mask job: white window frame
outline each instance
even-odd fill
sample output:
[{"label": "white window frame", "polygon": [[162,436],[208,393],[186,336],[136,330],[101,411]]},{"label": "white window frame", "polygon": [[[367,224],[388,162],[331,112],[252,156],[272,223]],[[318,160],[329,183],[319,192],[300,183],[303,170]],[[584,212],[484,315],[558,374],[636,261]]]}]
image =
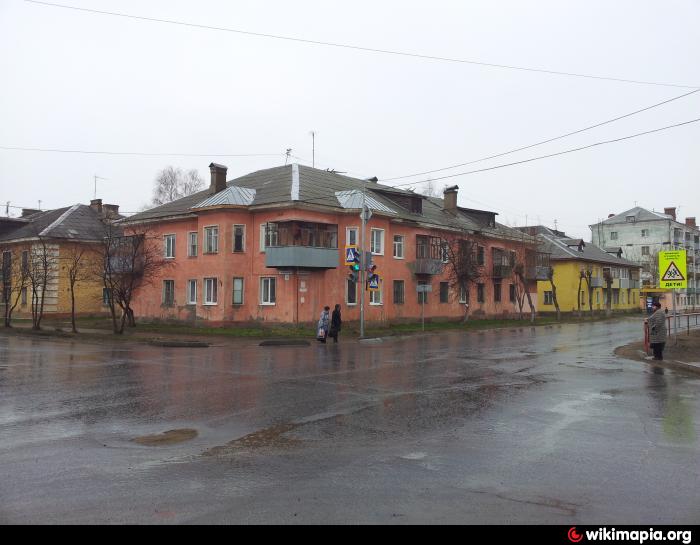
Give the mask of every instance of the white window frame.
[{"label": "white window frame", "polygon": [[375,306],[380,306],[383,304],[382,299],[382,291],[381,286],[379,290],[370,290],[369,303],[370,305]]},{"label": "white window frame", "polygon": [[[218,225],[211,225],[203,227],[203,235],[204,239],[203,244],[203,254],[217,254],[219,247],[219,237],[220,233]],[[208,235],[208,231],[211,231],[215,229],[216,231],[216,236],[212,237],[212,241],[215,241],[215,249],[211,251],[208,251],[209,240]]]},{"label": "white window frame", "polygon": [[[218,277],[205,277],[203,280],[203,290],[204,294],[203,301],[203,305],[207,306],[211,306],[218,305]],[[211,298],[211,284],[214,288],[213,293],[215,297]]]},{"label": "white window frame", "polygon": [[461,304],[466,304],[467,302],[467,291],[463,286],[459,286],[459,301],[457,301]]},{"label": "white window frame", "polygon": [[[167,259],[175,259],[176,238],[176,234],[163,234],[164,242],[164,257]],[[170,256],[168,250],[172,250],[172,254]],[[172,245],[169,245],[169,241],[173,240],[172,241]]]},{"label": "white window frame", "polygon": [[[187,305],[197,305],[198,288],[196,279],[187,279],[186,291],[187,289],[186,295]],[[192,292],[192,286],[194,286],[194,299],[191,298]]]},{"label": "white window frame", "polygon": [[618,240],[618,232],[615,232],[611,231],[610,234],[610,240]]},{"label": "white window frame", "polygon": [[[233,224],[232,233],[232,253],[245,253],[246,249],[246,224]],[[236,227],[242,227],[242,250],[235,250],[236,233]]]},{"label": "white window frame", "polygon": [[[404,235],[393,235],[393,257],[396,259],[404,259],[405,237]],[[400,240],[396,241],[398,237]]]},{"label": "white window frame", "polygon": [[[244,277],[233,277],[232,284],[232,304],[236,306],[244,305],[245,300],[244,290],[245,288],[245,281]],[[236,288],[236,280],[240,280],[240,286],[241,302],[235,302],[235,296],[237,291]]]},{"label": "white window frame", "polygon": [[[260,288],[260,305],[265,306],[272,306],[276,305],[276,297],[277,293],[276,286],[276,277],[269,277],[261,277],[259,286]],[[271,291],[269,286],[274,283],[274,300],[272,301],[269,300],[269,296]],[[265,301],[264,297],[265,295],[265,286],[266,282],[268,285],[267,291],[268,295],[268,301]]]},{"label": "white window frame", "polygon": [[[188,233],[188,246],[187,253],[188,257],[196,257],[198,253],[199,248],[198,241],[198,231],[192,231]],[[194,236],[194,245],[192,244],[193,240],[193,234]],[[194,252],[192,252],[193,246],[194,248]]]},{"label": "white window frame", "polygon": [[[370,238],[370,247],[372,255],[384,255],[384,229],[372,228]],[[379,240],[379,244],[380,248],[378,249],[376,248],[375,239],[375,233],[380,233]]]},{"label": "white window frame", "polygon": [[[359,246],[359,228],[357,227],[346,227],[346,245],[352,245]],[[350,237],[351,231],[354,235],[354,242],[351,241],[351,235]]]},{"label": "white window frame", "polygon": [[649,229],[641,229],[641,237],[646,238],[649,236]]},{"label": "white window frame", "polygon": [[[265,253],[267,246],[267,236],[266,227],[268,223],[275,223],[273,222],[265,222],[260,225],[260,252]],[[275,244],[269,244],[275,247],[279,240],[278,237],[278,233],[275,233]]]},{"label": "white window frame", "polygon": [[354,302],[350,302],[348,296],[349,292],[350,293],[349,289],[350,279],[346,277],[345,290],[345,302],[347,306],[356,306],[358,303],[358,282],[354,282],[355,286],[355,300]]}]

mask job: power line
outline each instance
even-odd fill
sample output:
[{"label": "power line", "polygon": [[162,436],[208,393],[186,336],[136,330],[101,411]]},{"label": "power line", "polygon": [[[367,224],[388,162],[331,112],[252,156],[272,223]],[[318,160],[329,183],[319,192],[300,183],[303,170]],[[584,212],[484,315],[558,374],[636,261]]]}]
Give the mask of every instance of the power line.
[{"label": "power line", "polygon": [[698,89],[699,86],[686,85],[647,81],[552,70],[500,64],[456,58],[431,55],[394,50],[373,48],[356,45],[308,39],[304,38],[249,31],[231,28],[192,23],[187,22],[92,9],[33,0],[24,0],[30,3],[97,14],[114,16],[144,21],[170,24],[208,30],[234,33],[251,36],[297,42],[306,44],[349,49],[366,52],[408,57],[437,61],[475,65],[496,68],[524,71],[554,75],[603,80],[635,84]]},{"label": "power line", "polygon": [[700,121],[700,117],[691,120],[659,128],[614,139],[599,142],[550,154],[527,159],[486,168],[448,175],[401,184],[397,184],[390,187],[398,187],[407,186],[434,181],[483,172],[507,167],[526,163],[557,156],[571,153],[603,145],[622,141],[686,125]]},{"label": "power line", "polygon": [[699,92],[700,88],[692,91],[649,106],[617,117],[580,129],[555,137],[500,153],[462,163],[436,169],[411,174],[384,179],[385,182],[395,180],[419,176],[447,170],[492,159],[514,153],[545,144],[577,134],[644,112],[663,105]]},{"label": "power line", "polygon": [[283,156],[283,153],[264,153],[242,154],[200,153],[158,153],[136,152],[104,151],[69,149],[16,147],[10,146],[0,146],[1,150],[20,151],[49,152],[60,153],[89,154],[113,155],[122,156],[142,156],[165,157],[171,156],[192,157],[264,157]]},{"label": "power line", "polygon": [[[448,175],[436,178],[422,180],[385,187],[394,188],[414,185],[427,182],[467,175],[518,165],[539,160],[567,154],[607,144],[615,143],[658,132],[691,124],[700,121],[700,117],[691,120],[626,136],[599,142],[546,155],[486,168]],[[292,202],[298,203],[306,203],[311,204],[329,199],[329,195],[324,195],[317,198],[307,199],[301,199]],[[269,204],[274,204],[280,202],[291,202],[293,201],[277,201]],[[9,208],[21,208],[23,207],[11,206]]]}]

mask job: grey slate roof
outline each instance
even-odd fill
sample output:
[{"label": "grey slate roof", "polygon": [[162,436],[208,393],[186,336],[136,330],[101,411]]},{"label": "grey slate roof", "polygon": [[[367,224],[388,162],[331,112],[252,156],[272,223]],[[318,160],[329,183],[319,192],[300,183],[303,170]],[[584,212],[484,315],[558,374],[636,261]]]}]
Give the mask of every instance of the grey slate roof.
[{"label": "grey slate roof", "polygon": [[[276,204],[304,203],[328,207],[340,211],[356,206],[359,211],[360,201],[354,197],[366,189],[371,201],[373,210],[404,221],[462,230],[478,231],[487,236],[504,237],[533,243],[535,238],[495,222],[489,226],[484,221],[484,215],[495,217],[495,213],[461,208],[454,214],[443,210],[443,199],[428,197],[409,191],[306,166],[291,164],[253,172],[227,182],[228,190],[234,187],[255,191],[251,206],[260,206]],[[195,194],[134,215],[126,219],[125,223],[153,220],[170,217],[191,215],[198,206],[206,202],[214,203],[219,194],[211,195],[208,188]],[[401,204],[407,197],[422,198],[422,214],[415,214]],[[298,169],[299,201],[292,200],[294,168]]]},{"label": "grey slate roof", "polygon": [[104,225],[100,214],[87,205],[78,204],[76,205],[37,213],[26,217],[27,222],[16,228],[0,235],[0,242],[7,242],[22,239],[36,238],[40,236],[47,238],[81,240],[88,241],[101,240],[104,236]]},{"label": "grey slate roof", "polygon": [[607,264],[621,266],[639,268],[639,264],[615,256],[596,246],[587,242],[580,253],[577,246],[572,247],[566,244],[581,239],[568,239],[544,233],[542,233],[537,236],[543,242],[542,251],[549,253],[552,260],[569,260],[573,259]]},{"label": "grey slate roof", "polygon": [[627,216],[634,216],[636,222],[647,221],[670,220],[675,221],[672,216],[657,212],[650,211],[641,207],[635,207],[631,209],[604,220],[600,222],[607,225],[612,224],[628,223]]}]

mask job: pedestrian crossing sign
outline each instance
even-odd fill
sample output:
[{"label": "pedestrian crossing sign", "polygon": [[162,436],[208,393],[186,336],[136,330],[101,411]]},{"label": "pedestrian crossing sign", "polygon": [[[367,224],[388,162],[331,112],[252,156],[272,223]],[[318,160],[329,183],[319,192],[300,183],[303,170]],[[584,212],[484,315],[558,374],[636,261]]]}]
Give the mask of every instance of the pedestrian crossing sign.
[{"label": "pedestrian crossing sign", "polygon": [[368,279],[368,289],[371,290],[376,291],[380,289],[379,286],[380,278],[378,274],[372,274]]},{"label": "pedestrian crossing sign", "polygon": [[352,265],[359,261],[358,256],[359,258],[359,253],[356,247],[352,245],[345,246],[345,265]]},{"label": "pedestrian crossing sign", "polygon": [[659,252],[659,287],[666,288],[687,288],[687,275],[686,250],[671,251]]}]

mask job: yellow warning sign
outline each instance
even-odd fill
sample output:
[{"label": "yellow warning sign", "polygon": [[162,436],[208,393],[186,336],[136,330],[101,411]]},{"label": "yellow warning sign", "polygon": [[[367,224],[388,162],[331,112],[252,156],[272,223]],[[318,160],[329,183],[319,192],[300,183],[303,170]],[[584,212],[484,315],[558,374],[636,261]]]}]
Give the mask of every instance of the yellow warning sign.
[{"label": "yellow warning sign", "polygon": [[667,251],[659,252],[659,287],[664,288],[687,288],[687,275],[686,254],[686,250],[677,250],[675,251]]}]

